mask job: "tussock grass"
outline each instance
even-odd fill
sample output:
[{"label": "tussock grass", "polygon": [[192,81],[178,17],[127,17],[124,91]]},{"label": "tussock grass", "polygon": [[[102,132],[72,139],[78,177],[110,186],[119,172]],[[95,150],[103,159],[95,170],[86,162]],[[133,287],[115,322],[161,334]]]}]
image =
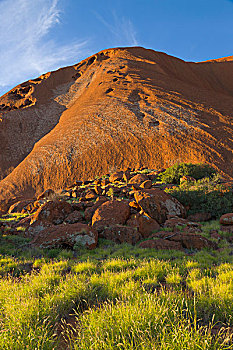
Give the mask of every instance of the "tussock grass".
[{"label": "tussock grass", "polygon": [[[58,250],[31,250],[27,245],[28,240],[14,236],[1,236],[0,275],[0,349],[46,349],[114,349],[194,349],[233,349],[231,336],[226,327],[233,327],[233,260],[232,249],[229,244],[219,251],[208,250],[184,252],[174,251],[157,251],[150,249],[142,249],[125,244],[120,245],[104,240],[100,240],[98,249],[91,251],[80,248],[76,251]],[[205,233],[209,238],[210,231],[216,227],[216,223],[206,224]],[[214,333],[212,329],[217,323],[224,331]],[[72,327],[67,325],[71,316],[73,320]]]}]

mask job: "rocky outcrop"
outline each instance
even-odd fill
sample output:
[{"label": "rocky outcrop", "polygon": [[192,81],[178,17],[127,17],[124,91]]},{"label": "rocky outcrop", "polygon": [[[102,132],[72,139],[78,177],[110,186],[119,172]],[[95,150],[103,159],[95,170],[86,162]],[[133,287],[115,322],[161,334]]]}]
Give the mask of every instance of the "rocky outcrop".
[{"label": "rocky outcrop", "polygon": [[42,222],[46,222],[48,223],[57,225],[62,223],[67,216],[72,212],[72,207],[68,202],[64,201],[48,201],[40,207],[39,208],[32,217],[31,220],[31,224],[35,223],[34,224]]},{"label": "rocky outcrop", "polygon": [[143,174],[138,174],[136,175],[129,180],[129,184],[136,184],[140,185],[146,181],[149,180],[147,176]]},{"label": "rocky outcrop", "polygon": [[[71,186],[77,180],[84,180],[112,172],[116,169],[126,170],[130,167],[137,168],[143,165],[150,169],[162,169],[176,160],[193,163],[204,162],[212,165],[229,179],[233,177],[232,166],[233,114],[232,110],[233,94],[233,73],[232,62],[214,60],[209,62],[189,63],[168,55],[138,47],[105,50],[88,58],[73,66],[44,74],[40,78],[32,79],[19,85],[0,98],[0,179],[4,178],[0,183],[0,211],[7,211],[13,202],[37,196],[48,188],[55,190]],[[89,192],[89,200],[95,195]]]},{"label": "rocky outcrop", "polygon": [[112,225],[112,226],[104,228],[99,235],[102,239],[103,238],[114,241],[114,242],[119,244],[122,243],[128,243],[133,245],[137,243],[141,238],[141,236],[137,229],[133,227],[131,227],[120,225]]},{"label": "rocky outcrop", "polygon": [[25,200],[19,201],[11,205],[9,209],[8,213],[21,213],[24,208],[25,210],[27,206],[33,202],[32,199],[28,199],[30,200]]},{"label": "rocky outcrop", "polygon": [[93,228],[85,224],[79,223],[74,224],[65,224],[57,225],[49,227],[42,231],[38,233],[34,239],[31,243],[32,246],[42,248],[54,248],[59,247],[72,248],[75,246],[83,246],[89,249],[93,249],[96,247],[98,239],[98,235],[97,231]]},{"label": "rocky outcrop", "polygon": [[228,213],[223,215],[222,215],[220,219],[220,224],[225,225],[233,225],[233,213]]},{"label": "rocky outcrop", "polygon": [[[126,170],[120,175],[108,176],[82,182],[75,181],[73,185],[60,191],[60,195],[50,190],[46,191],[35,200],[16,202],[12,207],[12,211],[19,211],[26,213],[26,218],[17,219],[18,215],[8,214],[12,216],[10,221],[2,220],[3,231],[11,234],[23,236],[32,239],[32,246],[43,248],[65,247],[70,248],[75,248],[81,245],[91,249],[97,246],[98,237],[113,241],[118,244],[125,243],[134,245],[139,243],[139,247],[155,249],[171,249],[182,250],[188,253],[193,253],[192,250],[198,250],[206,248],[211,249],[217,248],[217,243],[222,239],[221,232],[217,230],[210,232],[211,241],[202,235],[202,225],[184,218],[186,213],[184,207],[174,198],[159,188],[163,183],[152,183],[151,178],[156,182],[156,174],[154,170],[147,176],[151,189],[141,188],[140,182],[146,178],[141,176],[141,171],[145,169],[141,169]],[[221,230],[233,233],[232,225],[221,226]],[[134,178],[138,174],[139,183],[129,184],[129,179]],[[95,189],[96,185],[104,195],[97,196]],[[229,213],[221,218],[227,218],[227,224],[233,215]],[[227,240],[232,242],[232,236],[228,235]],[[201,213],[201,219],[205,214]]]},{"label": "rocky outcrop", "polygon": [[[168,242],[176,243],[179,250],[182,249],[195,249],[200,250],[204,248],[216,249],[217,248],[217,244],[216,243],[211,241],[199,234],[193,233],[191,233],[187,231],[168,232],[164,231],[160,231],[160,232],[155,233],[150,237],[148,238],[154,238],[154,239],[157,243],[157,239],[160,245],[161,245],[163,240],[164,243],[164,247],[168,244]],[[155,244],[154,248],[159,249],[167,249],[165,248],[157,248],[156,243]],[[149,239],[149,243],[150,242],[152,241]],[[170,248],[173,249],[178,249],[176,248]],[[148,241],[145,241],[145,245],[146,243]]]},{"label": "rocky outcrop", "polygon": [[127,222],[127,225],[130,226],[137,228],[143,238],[148,238],[151,234],[153,231],[157,231],[161,228],[160,227],[159,223],[155,220],[151,218],[147,215],[144,213],[140,213],[142,214],[137,213],[132,215]]},{"label": "rocky outcrop", "polygon": [[159,189],[155,188],[155,189],[134,190],[134,196],[137,203],[144,212],[159,223],[164,223],[169,216],[176,216],[185,217],[186,213],[184,206],[176,199],[163,191]]},{"label": "rocky outcrop", "polygon": [[128,202],[123,200],[122,201],[112,200],[113,201],[108,201],[102,204],[95,212],[92,218],[92,226],[98,230],[98,231],[102,231],[105,227],[105,226],[120,225],[124,225],[130,214],[130,208]]}]

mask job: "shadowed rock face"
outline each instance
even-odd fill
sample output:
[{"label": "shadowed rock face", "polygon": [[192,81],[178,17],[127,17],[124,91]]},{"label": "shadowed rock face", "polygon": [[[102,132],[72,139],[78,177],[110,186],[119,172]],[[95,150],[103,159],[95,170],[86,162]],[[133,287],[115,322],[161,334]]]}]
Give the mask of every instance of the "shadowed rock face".
[{"label": "shadowed rock face", "polygon": [[105,50],[87,59],[76,65],[45,74],[38,78],[21,84],[0,98],[0,177],[5,177],[0,183],[0,209],[6,210],[13,201],[34,196],[47,188],[58,189],[70,185],[76,180],[81,180],[110,172],[118,168],[136,167],[145,166],[149,168],[157,168],[166,167],[178,161],[193,162],[205,162],[215,166],[222,174],[229,178],[233,177],[232,159],[233,133],[233,60],[229,58],[198,63],[188,63],[168,55],[138,47]]}]

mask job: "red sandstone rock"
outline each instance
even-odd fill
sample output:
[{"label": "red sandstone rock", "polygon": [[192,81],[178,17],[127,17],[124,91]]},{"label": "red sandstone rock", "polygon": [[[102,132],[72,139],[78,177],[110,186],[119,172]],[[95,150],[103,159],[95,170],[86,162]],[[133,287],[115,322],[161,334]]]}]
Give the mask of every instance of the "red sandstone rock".
[{"label": "red sandstone rock", "polygon": [[204,248],[207,248],[216,249],[217,247],[216,243],[213,242],[198,234],[187,232],[189,231],[182,231],[172,232],[160,231],[150,236],[150,238],[154,238],[154,237],[165,240],[166,241],[172,241],[177,242],[181,244],[183,248],[190,249],[195,249],[200,250]]},{"label": "red sandstone rock", "polygon": [[113,226],[107,227],[98,235],[101,237],[106,239],[111,240],[117,243],[123,243],[125,242],[133,245],[137,243],[141,238],[141,236],[137,229],[133,227],[131,227],[120,225],[115,225]]},{"label": "red sandstone rock", "polygon": [[187,232],[181,232],[171,238],[174,241],[179,242],[183,245],[182,246],[188,249],[195,249],[200,250],[204,248],[218,249],[217,248],[217,244],[200,235]]},{"label": "red sandstone rock", "polygon": [[91,200],[96,199],[97,195],[95,191],[91,189],[88,189],[85,193],[85,194],[79,199],[83,201],[87,201]]},{"label": "red sandstone rock", "polygon": [[179,201],[163,191],[159,189],[150,189],[146,190],[135,190],[134,195],[136,201],[143,211],[158,222],[158,223],[162,223],[166,221],[168,215],[179,216],[184,217],[186,213],[185,209]]},{"label": "red sandstone rock", "polygon": [[183,250],[182,245],[178,242],[171,241],[160,239],[151,239],[153,240],[148,240],[140,243],[139,246],[141,248],[147,248],[159,250]]},{"label": "red sandstone rock", "polygon": [[155,220],[149,217],[148,215],[144,214],[139,214],[138,216],[139,228],[138,228],[140,233],[141,233],[143,238],[145,238],[149,237],[152,232],[160,229],[160,227],[159,223]]},{"label": "red sandstone rock", "polygon": [[201,213],[196,213],[188,216],[187,219],[188,220],[194,222],[203,222],[211,220],[211,216],[212,217],[210,213],[206,212],[207,213],[203,212],[199,212]]},{"label": "red sandstone rock", "polygon": [[109,183],[109,179],[108,178],[104,178],[103,180],[102,178],[101,185],[102,186],[107,186]]},{"label": "red sandstone rock", "polygon": [[160,225],[156,221],[145,214],[141,214],[137,213],[130,216],[126,223],[128,227],[129,226],[134,227],[138,229],[138,230],[141,234],[142,238],[147,238],[151,235],[153,231],[157,231],[160,229]]},{"label": "red sandstone rock", "polygon": [[142,182],[140,186],[142,188],[146,189],[150,189],[152,186],[152,181],[151,180],[147,180],[143,182]]},{"label": "red sandstone rock", "polygon": [[170,228],[174,228],[173,229],[178,226],[186,226],[187,229],[194,228],[194,230],[197,230],[201,228],[201,224],[200,224],[196,222],[192,222],[186,219],[181,218],[177,217],[171,217],[167,219],[164,224],[164,227]]},{"label": "red sandstone rock", "polygon": [[38,223],[42,222],[46,222],[52,224],[61,224],[64,220],[72,211],[72,207],[68,202],[64,201],[49,201],[42,205],[35,213],[32,217],[31,220],[31,224],[38,222]]},{"label": "red sandstone rock", "polygon": [[65,218],[64,222],[70,224],[72,224],[84,221],[84,219],[83,215],[79,210],[78,212],[77,210],[72,212]]},{"label": "red sandstone rock", "polygon": [[37,234],[46,229],[50,227],[51,227],[52,224],[46,221],[37,221],[37,220],[34,222],[32,224],[30,220],[30,225],[28,226],[27,227],[23,235],[24,236],[29,238],[33,238],[37,236]]},{"label": "red sandstone rock", "polygon": [[97,231],[93,228],[85,224],[79,223],[74,224],[64,224],[52,226],[38,233],[37,235],[31,243],[34,247],[44,248],[67,247],[72,248],[76,245],[84,246],[89,249],[93,249],[97,246],[98,235]]},{"label": "red sandstone rock", "polygon": [[97,185],[95,185],[94,190],[97,195],[101,195],[102,194],[102,190],[101,186]]},{"label": "red sandstone rock", "polygon": [[136,210],[140,210],[140,206],[134,201],[130,201],[132,202],[129,202],[129,206],[136,209]]},{"label": "red sandstone rock", "polygon": [[131,175],[129,170],[128,170],[124,172],[123,175],[123,180],[128,183],[128,182],[132,176]]},{"label": "red sandstone rock", "polygon": [[49,187],[55,190],[66,187],[78,180],[82,180],[106,174],[111,165],[120,169],[141,167],[142,162],[146,167],[158,169],[178,158],[183,162],[206,162],[213,165],[224,175],[232,180],[233,173],[231,161],[232,155],[230,142],[233,138],[233,132],[231,128],[233,114],[232,107],[233,94],[232,71],[232,59],[224,59],[198,63],[189,63],[163,53],[138,47],[105,50],[90,57],[75,65],[44,74],[36,79],[32,79],[17,86],[0,98],[1,126],[0,149],[0,177],[9,173],[11,168],[16,169],[0,182],[0,211],[6,211],[13,202],[22,198],[33,198]]},{"label": "red sandstone rock", "polygon": [[225,225],[233,225],[233,213],[228,213],[223,215],[222,215],[220,219],[220,224]]},{"label": "red sandstone rock", "polygon": [[105,226],[109,226],[119,224],[125,224],[126,220],[129,218],[130,214],[130,208],[128,202],[124,200],[120,201],[115,200],[111,200],[102,204],[95,212],[92,218],[92,223],[93,227],[99,229],[97,230],[102,230]]},{"label": "red sandstone rock", "polygon": [[143,174],[138,174],[134,176],[129,180],[129,182],[127,183],[132,184],[136,184],[140,185],[144,182],[149,180],[147,176]]},{"label": "red sandstone rock", "polygon": [[26,227],[26,228],[30,226],[31,217],[29,216],[23,218],[17,223],[16,227]]},{"label": "red sandstone rock", "polygon": [[110,175],[109,180],[111,182],[119,181],[122,180],[123,176],[123,171],[118,171],[120,172],[116,172]]},{"label": "red sandstone rock", "polygon": [[141,215],[138,213],[136,214],[131,214],[129,218],[126,222],[126,224],[127,226],[134,227],[138,229],[139,227],[138,215]]},{"label": "red sandstone rock", "polygon": [[27,207],[28,205],[32,203],[32,200],[21,200],[23,201],[19,201],[15,203],[10,207],[8,212],[11,213],[21,213],[23,209]]},{"label": "red sandstone rock", "polygon": [[48,189],[46,190],[37,197],[37,200],[46,199],[53,199],[51,198],[55,195],[55,191],[52,189]]},{"label": "red sandstone rock", "polygon": [[104,203],[108,201],[109,200],[105,197],[101,198],[97,201],[96,202],[93,206],[86,208],[85,212],[84,213],[85,218],[87,222],[91,221],[92,217],[96,210],[98,208]]}]

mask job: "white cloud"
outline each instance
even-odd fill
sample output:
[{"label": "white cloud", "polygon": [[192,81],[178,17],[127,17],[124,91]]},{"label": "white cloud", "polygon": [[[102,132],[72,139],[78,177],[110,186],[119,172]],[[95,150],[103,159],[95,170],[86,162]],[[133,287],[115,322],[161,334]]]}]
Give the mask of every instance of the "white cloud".
[{"label": "white cloud", "polygon": [[95,13],[96,17],[102,22],[109,31],[114,38],[115,43],[116,45],[127,46],[138,46],[138,42],[136,38],[136,33],[135,29],[131,20],[123,17],[119,18],[115,12],[113,12],[112,15],[112,19],[111,23],[99,14]]},{"label": "white cloud", "polygon": [[56,41],[48,39],[50,30],[56,25],[60,23],[61,12],[59,8],[59,0],[4,0],[0,2],[0,94],[3,88],[15,85],[27,79],[51,70],[56,69],[63,64],[68,64],[67,62],[73,60],[77,63],[87,52],[87,41],[72,42],[65,45],[60,45]]}]

